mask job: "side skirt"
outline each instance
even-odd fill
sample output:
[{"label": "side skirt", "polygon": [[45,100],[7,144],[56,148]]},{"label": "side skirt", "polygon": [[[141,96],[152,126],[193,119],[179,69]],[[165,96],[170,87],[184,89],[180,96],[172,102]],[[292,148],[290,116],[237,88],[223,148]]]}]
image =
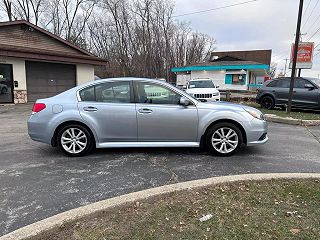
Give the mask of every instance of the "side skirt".
[{"label": "side skirt", "polygon": [[97,148],[116,148],[129,147],[127,148],[134,147],[199,147],[201,143],[197,142],[107,142],[105,143],[101,143],[97,144]]}]

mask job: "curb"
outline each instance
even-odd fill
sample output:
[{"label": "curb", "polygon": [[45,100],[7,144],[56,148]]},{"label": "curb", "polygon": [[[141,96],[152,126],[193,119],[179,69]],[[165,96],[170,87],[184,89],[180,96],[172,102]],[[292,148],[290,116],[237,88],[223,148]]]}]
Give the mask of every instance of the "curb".
[{"label": "curb", "polygon": [[287,124],[292,125],[310,126],[320,126],[320,120],[308,120],[296,119],[289,117],[285,118],[277,116],[273,114],[265,114],[265,117],[267,121],[271,122]]},{"label": "curb", "polygon": [[123,205],[132,203],[153,197],[178,191],[187,190],[218,184],[242,181],[264,180],[281,179],[295,179],[320,178],[320,173],[273,173],[271,174],[250,174],[216,177],[173,184],[145,190],[124,195],[104,200],[81,207],[61,213],[16,230],[1,237],[0,240],[21,240],[35,236],[71,221],[98,213],[108,209]]}]

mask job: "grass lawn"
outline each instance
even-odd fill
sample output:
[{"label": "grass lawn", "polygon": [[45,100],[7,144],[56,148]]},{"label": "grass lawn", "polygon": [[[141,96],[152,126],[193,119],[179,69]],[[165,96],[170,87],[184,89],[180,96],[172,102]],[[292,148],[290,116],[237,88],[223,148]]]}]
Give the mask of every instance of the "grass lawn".
[{"label": "grass lawn", "polygon": [[[88,219],[68,224],[45,234],[40,237],[35,237],[31,240],[47,239],[90,240],[123,239],[159,239],[163,240],[172,239],[226,239],[230,240],[251,239],[320,239],[320,180],[274,180],[261,182],[242,182],[223,185],[217,185],[200,189],[196,191],[189,191],[179,192],[118,208],[110,210]],[[208,214],[212,214],[213,218],[201,223],[198,218]]]},{"label": "grass lawn", "polygon": [[278,108],[271,110],[270,110],[263,108],[258,104],[253,102],[248,102],[250,103],[243,103],[241,104],[246,105],[254,107],[258,109],[264,113],[265,114],[274,114],[280,117],[291,117],[296,119],[311,120],[320,120],[320,111],[300,110],[293,109],[290,115],[287,114],[286,111],[279,108]]}]

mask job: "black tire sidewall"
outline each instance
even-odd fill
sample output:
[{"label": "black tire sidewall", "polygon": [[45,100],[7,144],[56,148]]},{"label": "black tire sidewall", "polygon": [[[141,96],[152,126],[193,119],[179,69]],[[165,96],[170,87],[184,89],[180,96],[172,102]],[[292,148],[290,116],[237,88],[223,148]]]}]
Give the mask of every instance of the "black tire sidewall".
[{"label": "black tire sidewall", "polygon": [[[262,97],[261,101],[261,105],[262,107],[270,110],[274,108],[275,106],[275,101],[273,97],[268,95],[263,97]],[[271,99],[269,100],[273,102],[272,103],[271,107],[269,107],[269,108],[264,105],[264,99],[267,99],[265,98]]]},{"label": "black tire sidewall", "polygon": [[[227,122],[220,122],[211,127],[208,131],[206,135],[206,146],[209,153],[216,155],[225,157],[230,156],[236,153],[241,147],[243,143],[243,135],[240,129],[235,124]],[[229,153],[221,153],[214,149],[214,148],[211,141],[213,133],[218,129],[223,127],[227,127],[232,129],[237,133],[238,137],[238,145],[236,148],[236,149]]]},{"label": "black tire sidewall", "polygon": [[[57,135],[57,141],[58,145],[64,154],[71,157],[78,157],[86,155],[88,153],[93,150],[94,146],[94,143],[92,134],[84,127],[80,125],[75,124],[71,124],[66,126],[65,126],[59,130],[58,134]],[[63,147],[61,143],[61,138],[63,133],[70,128],[77,128],[83,131],[85,134],[87,138],[87,145],[83,151],[79,153],[73,154],[66,151]]]}]

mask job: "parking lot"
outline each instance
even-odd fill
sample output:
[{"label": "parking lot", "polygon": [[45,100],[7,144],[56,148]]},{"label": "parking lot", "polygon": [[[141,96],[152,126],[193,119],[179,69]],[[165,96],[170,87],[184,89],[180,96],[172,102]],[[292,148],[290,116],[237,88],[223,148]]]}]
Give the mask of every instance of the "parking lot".
[{"label": "parking lot", "polygon": [[306,127],[275,124],[270,124],[269,136],[270,140],[266,145],[244,149],[236,155],[228,158],[213,157],[197,149],[187,149],[183,148],[175,149],[109,149],[99,150],[89,156],[81,158],[69,158],[63,155],[59,150],[43,144],[31,141],[27,136],[26,121],[31,111],[32,105],[0,106],[0,187],[1,191],[0,200],[0,236],[23,226],[64,211],[90,203],[123,194],[172,183],[223,175],[251,173],[284,172],[320,172],[320,127]]}]

